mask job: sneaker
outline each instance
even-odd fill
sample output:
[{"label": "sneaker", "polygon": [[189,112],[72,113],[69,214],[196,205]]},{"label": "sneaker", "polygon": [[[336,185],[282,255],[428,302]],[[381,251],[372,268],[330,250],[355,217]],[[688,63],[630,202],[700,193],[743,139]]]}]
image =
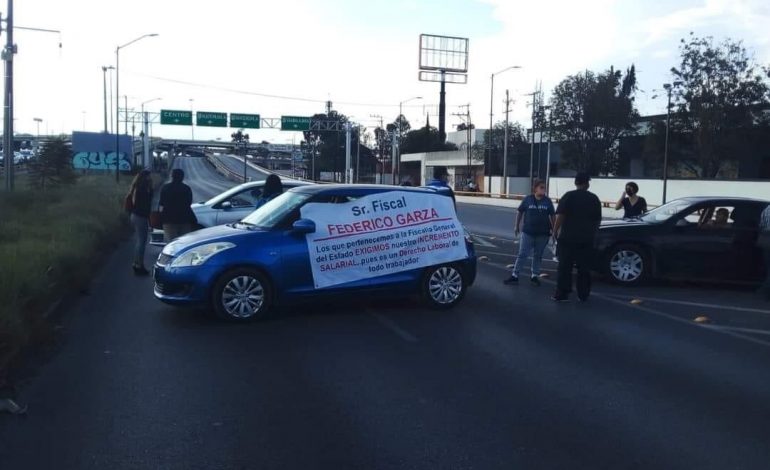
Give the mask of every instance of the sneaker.
[{"label": "sneaker", "polygon": [[512,275],[511,276],[507,278],[502,282],[507,285],[511,285],[518,284],[519,278],[518,280],[518,276]]},{"label": "sneaker", "polygon": [[566,295],[554,294],[550,299],[556,302],[566,302],[568,301],[568,297]]},{"label": "sneaker", "polygon": [[534,274],[531,278],[531,283],[536,286],[540,286],[541,284],[539,277],[540,276],[534,276]]}]

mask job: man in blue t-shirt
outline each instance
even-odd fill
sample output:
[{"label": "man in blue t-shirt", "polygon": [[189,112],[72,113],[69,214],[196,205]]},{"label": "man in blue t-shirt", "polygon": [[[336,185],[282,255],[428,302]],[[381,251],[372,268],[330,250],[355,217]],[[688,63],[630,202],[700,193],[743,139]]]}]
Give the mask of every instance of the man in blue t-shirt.
[{"label": "man in blue t-shirt", "polygon": [[508,285],[517,284],[520,271],[525,260],[532,254],[531,281],[534,285],[540,285],[539,279],[543,253],[547,245],[552,232],[555,210],[552,202],[546,195],[546,186],[543,180],[535,180],[533,187],[533,193],[524,198],[518,209],[515,232],[517,236],[521,232],[519,251],[511,276],[505,279],[504,283]]},{"label": "man in blue t-shirt", "polygon": [[448,179],[449,175],[446,166],[436,166],[433,170],[433,179],[428,182],[426,186],[434,188],[440,193],[451,197],[456,207],[456,204],[454,192],[448,183]]}]

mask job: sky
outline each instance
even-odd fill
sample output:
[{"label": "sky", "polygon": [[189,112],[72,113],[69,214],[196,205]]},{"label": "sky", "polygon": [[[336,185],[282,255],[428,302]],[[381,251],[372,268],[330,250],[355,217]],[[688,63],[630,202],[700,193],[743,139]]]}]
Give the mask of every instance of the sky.
[{"label": "sky", "polygon": [[[471,118],[478,128],[488,127],[490,110],[490,74],[516,64],[522,67],[495,76],[494,121],[503,119],[505,89],[512,97],[511,119],[527,124],[531,113],[527,95],[540,83],[547,99],[551,89],[565,77],[585,70],[602,71],[611,66],[623,70],[635,63],[639,87],[637,102],[641,114],[660,114],[666,109],[662,98],[652,99],[670,78],[669,68],[678,64],[679,40],[693,32],[697,35],[741,40],[759,63],[770,64],[770,3],[766,0],[367,0],[274,0],[198,2],[175,0],[17,0],[14,5],[16,26],[61,30],[61,34],[15,30],[15,124],[17,132],[37,133],[35,118],[41,118],[40,133],[68,133],[74,130],[100,131],[104,129],[103,66],[115,65],[115,48],[149,32],[159,36],[140,40],[120,51],[120,96],[128,95],[128,108],[138,109],[149,100],[144,109],[156,113],[162,109],[250,113],[277,118],[283,115],[309,116],[324,111],[324,101],[331,100],[335,109],[363,125],[374,127],[382,116],[387,124],[398,116],[399,103],[420,96],[404,105],[404,114],[413,124],[422,126],[428,116],[435,127],[440,84],[418,81],[418,47],[420,33],[469,37],[468,84],[447,86],[447,131],[463,121],[457,115],[469,103]],[[249,131],[252,141],[299,142],[301,133],[262,129]],[[152,134],[169,138],[190,138],[190,127],[155,125]],[[228,139],[234,129],[195,128],[195,138]],[[5,2],[0,2],[0,11],[5,17]]]}]

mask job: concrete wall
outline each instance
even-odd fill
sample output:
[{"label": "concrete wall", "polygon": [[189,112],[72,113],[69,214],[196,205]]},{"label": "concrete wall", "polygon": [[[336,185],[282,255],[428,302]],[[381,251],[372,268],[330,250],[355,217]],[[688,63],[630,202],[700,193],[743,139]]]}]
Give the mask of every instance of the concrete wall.
[{"label": "concrete wall", "polygon": [[[507,193],[511,195],[525,195],[530,194],[529,181],[529,177],[508,177],[508,182]],[[492,177],[484,177],[484,183],[485,191],[495,195],[502,194],[502,182],[503,178],[500,176],[494,176]],[[491,183],[491,187],[487,186]]]},{"label": "concrete wall", "polygon": [[[770,200],[770,182],[744,181],[688,180],[669,180],[667,186],[667,200],[670,201],[674,199],[691,196],[722,196],[747,197]],[[618,201],[628,179],[604,178],[593,178],[591,182],[591,190],[603,201]],[[663,181],[655,179],[633,179],[640,187],[639,195],[645,198],[649,205],[660,205],[662,201]],[[550,180],[549,197],[558,198],[568,191],[574,189],[574,183],[573,178],[555,177]]]}]

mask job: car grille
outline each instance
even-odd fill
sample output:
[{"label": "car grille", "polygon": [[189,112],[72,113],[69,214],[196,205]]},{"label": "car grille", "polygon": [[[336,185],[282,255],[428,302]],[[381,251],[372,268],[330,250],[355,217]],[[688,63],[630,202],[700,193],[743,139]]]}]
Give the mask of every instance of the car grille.
[{"label": "car grille", "polygon": [[189,291],[189,284],[167,283],[155,282],[155,291],[162,295],[173,296],[182,296],[186,295]]},{"label": "car grille", "polygon": [[161,266],[167,266],[172,260],[173,258],[174,257],[163,253],[161,253],[157,261],[157,264]]}]

